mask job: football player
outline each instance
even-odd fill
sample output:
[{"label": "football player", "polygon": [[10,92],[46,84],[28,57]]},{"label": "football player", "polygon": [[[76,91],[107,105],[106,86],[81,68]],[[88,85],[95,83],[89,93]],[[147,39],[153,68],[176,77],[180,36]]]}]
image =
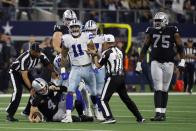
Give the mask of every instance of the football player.
[{"label": "football player", "polygon": [[[104,35],[98,35],[97,32],[98,28],[95,21],[91,20],[88,20],[85,24],[84,28],[86,32],[89,32],[93,34],[93,36],[92,41],[94,45],[95,43],[95,47],[97,48],[97,50],[100,57],[102,52],[103,51],[102,46],[104,42]],[[101,93],[104,85],[105,79],[105,66],[104,66],[99,69],[98,70],[94,64],[93,63],[94,73],[95,71],[96,83],[96,88],[99,101],[100,99]],[[104,120],[102,113],[98,110],[98,107],[94,107],[94,111],[95,115],[98,120]]]},{"label": "football player", "polygon": [[[87,107],[90,106],[89,97],[87,90],[85,88],[85,83],[82,81],[81,81],[77,90],[76,91],[76,101],[74,102],[78,102],[82,103],[83,107],[83,112],[84,110],[85,115],[90,116],[92,116],[92,114],[91,110],[86,111]],[[51,83],[52,81],[55,85],[59,86],[62,85],[68,87],[69,83],[68,85],[68,80],[63,80],[61,76],[61,54],[58,55],[57,54],[53,62],[55,73],[51,79]],[[67,71],[70,64],[68,63],[66,63],[65,67],[67,67]]]},{"label": "football player", "polygon": [[[97,92],[96,94],[95,76],[92,67],[92,62],[91,58],[89,54],[87,54],[87,43],[89,42],[89,38],[92,37],[90,34],[82,32],[82,26],[80,21],[75,19],[70,22],[69,27],[70,34],[65,35],[64,34],[62,38],[63,44],[63,48],[67,49],[70,59],[71,67],[71,71],[69,77],[69,86],[67,95],[66,100],[66,109],[67,117],[61,121],[63,122],[70,123],[72,122],[71,113],[71,112],[73,108],[73,94],[81,81],[82,80],[88,85],[90,94],[91,94],[91,98],[93,105],[97,104],[97,96],[96,98]],[[65,67],[61,67],[61,71],[62,77],[66,71]],[[64,55],[62,51],[62,58],[65,57],[65,53]]]},{"label": "football player", "polygon": [[69,9],[67,10],[63,13],[63,20],[62,20],[64,24],[65,25],[56,25],[54,26],[53,41],[53,46],[56,52],[57,51],[59,54],[61,51],[61,41],[62,35],[67,34],[69,33],[68,28],[70,21],[74,19],[77,19],[76,13],[72,10]]},{"label": "football player", "polygon": [[[65,116],[66,118],[65,109],[66,111],[65,104],[66,95],[63,93],[67,91],[67,87],[63,86],[56,86],[55,84],[51,83],[46,83],[46,81],[41,78],[37,78],[32,82],[32,86],[35,92],[36,93],[32,96],[31,97],[30,102],[31,100],[31,108],[30,112],[29,119],[31,122],[34,122],[36,118],[34,118],[35,116],[34,117],[35,112],[39,112],[37,113],[42,115],[41,116],[43,115],[45,121],[61,121]],[[79,117],[75,116],[72,116],[73,121],[77,122],[82,121],[82,122],[89,121],[93,121],[93,119],[92,117],[88,117],[83,115],[79,115]],[[76,104],[76,108],[78,112],[79,109],[82,114],[82,108],[81,104]],[[42,120],[40,117],[40,121],[36,121],[36,122],[40,122]]]},{"label": "football player", "polygon": [[180,56],[181,60],[178,66],[183,68],[185,65],[183,46],[179,32],[178,28],[175,26],[169,26],[168,23],[169,23],[168,16],[166,13],[162,12],[157,12],[159,13],[156,13],[153,19],[154,23],[153,22],[154,27],[148,27],[146,31],[146,34],[144,43],[139,59],[138,63],[137,61],[136,71],[142,71],[141,64],[142,61],[149,47],[151,48],[151,73],[154,85],[154,98],[155,112],[155,116],[150,120],[153,121],[162,121],[166,120],[166,114],[165,116],[167,106],[168,96],[168,90],[171,80],[174,68],[174,58],[176,54],[176,53],[174,49],[175,47]]}]

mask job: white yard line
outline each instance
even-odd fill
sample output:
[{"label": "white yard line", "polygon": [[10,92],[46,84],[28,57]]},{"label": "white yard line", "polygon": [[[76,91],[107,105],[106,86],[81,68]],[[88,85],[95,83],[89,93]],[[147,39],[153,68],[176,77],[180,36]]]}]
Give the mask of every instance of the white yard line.
[{"label": "white yard line", "polygon": [[[147,121],[144,123],[142,124],[155,125],[160,125],[158,126],[163,125],[177,125],[175,124],[180,125],[191,125],[196,126],[196,123],[190,122],[191,123],[179,122],[155,122]],[[132,123],[133,124],[137,122],[123,121],[117,121],[117,123],[122,124],[120,123],[124,124],[122,123],[127,124],[125,123],[129,124]]]},{"label": "white yard line", "polygon": [[[186,111],[188,110],[184,111],[175,111],[167,110],[167,112],[181,113],[196,113],[196,111]],[[154,112],[154,110],[141,110],[139,111],[146,112]],[[116,110],[114,109],[111,111],[116,112],[122,112],[122,110]],[[128,111],[128,110],[127,109],[127,111]]]},{"label": "white yard line", "polygon": [[[35,128],[31,127],[33,128],[19,127],[13,127],[1,126],[0,129],[4,129],[15,130],[45,130],[60,131],[115,131],[113,130],[101,130],[87,129],[77,129],[79,128],[75,129],[71,129],[65,128],[67,129],[62,129],[58,128],[60,129],[54,128]],[[1,123],[0,125],[2,125]]]},{"label": "white yard line", "polygon": [[[181,119],[180,121],[192,120],[196,120],[195,119],[194,117],[185,117],[187,118],[179,117],[171,116],[167,116],[167,119]],[[115,118],[135,118],[135,116],[129,115],[131,116],[127,115],[125,116],[121,115],[117,115],[119,116],[115,116]],[[150,117],[145,117],[145,118],[148,122],[148,119],[152,118]],[[177,121],[178,121],[179,120],[177,120]]]},{"label": "white yard line", "polygon": [[[193,104],[193,106],[189,106],[175,105],[170,105],[167,107],[171,108],[175,108],[178,107],[176,108],[190,109],[196,109],[196,105],[195,108]],[[139,107],[149,107],[153,108],[154,107],[152,103],[152,105],[146,105],[137,103]],[[115,104],[117,105],[111,105],[111,107],[125,107],[122,103],[121,105]]]},{"label": "white yard line", "polygon": [[[26,107],[18,107],[18,110],[22,110]],[[0,111],[5,111],[7,109],[5,108],[0,108]]]},{"label": "white yard line", "polygon": [[[137,92],[139,93],[127,93],[131,96],[151,96],[155,94],[151,92],[141,93]],[[172,92],[168,94],[171,95],[175,95],[173,96],[180,95],[191,95],[188,93],[181,92],[183,93],[176,92]],[[11,97],[12,94],[0,94],[0,97]],[[23,94],[22,97],[29,97],[29,94],[25,93],[27,94]],[[118,94],[116,93],[114,93],[114,96],[118,96]],[[192,95],[196,95],[196,92],[193,92]]]}]

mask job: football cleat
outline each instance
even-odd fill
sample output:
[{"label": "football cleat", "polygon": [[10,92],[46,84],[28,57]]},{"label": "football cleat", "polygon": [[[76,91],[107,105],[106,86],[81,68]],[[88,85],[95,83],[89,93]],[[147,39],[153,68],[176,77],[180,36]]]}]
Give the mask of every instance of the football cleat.
[{"label": "football cleat", "polygon": [[61,120],[61,122],[66,123],[72,123],[73,121],[71,116],[66,116],[65,118]]},{"label": "football cleat", "polygon": [[6,117],[7,121],[12,122],[18,122],[19,120],[13,117],[14,116],[7,115]]},{"label": "football cleat", "polygon": [[135,120],[139,123],[144,123],[145,121],[145,119],[143,118],[141,119],[140,119]]},{"label": "football cleat", "polygon": [[149,120],[153,121],[163,121],[163,119],[161,113],[157,112],[156,113],[154,117]]},{"label": "football cleat", "polygon": [[165,113],[161,113],[161,121],[165,121],[166,120],[166,116]]},{"label": "football cleat", "polygon": [[116,123],[116,120],[113,118],[109,118],[111,119],[107,119],[101,123],[105,124],[112,124]]}]

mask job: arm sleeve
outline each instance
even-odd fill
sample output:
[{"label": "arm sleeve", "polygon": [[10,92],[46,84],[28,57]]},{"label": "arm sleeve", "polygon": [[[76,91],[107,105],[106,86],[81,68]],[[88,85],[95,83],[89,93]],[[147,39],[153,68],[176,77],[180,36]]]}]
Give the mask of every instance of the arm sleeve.
[{"label": "arm sleeve", "polygon": [[23,57],[20,62],[21,71],[25,71],[28,70],[28,57]]},{"label": "arm sleeve", "polygon": [[43,53],[42,53],[40,57],[41,63],[45,65],[46,66],[50,64],[50,62],[46,55]]},{"label": "arm sleeve", "polygon": [[35,107],[39,106],[41,99],[37,96],[33,97],[35,96],[31,96],[30,101],[31,105]]}]

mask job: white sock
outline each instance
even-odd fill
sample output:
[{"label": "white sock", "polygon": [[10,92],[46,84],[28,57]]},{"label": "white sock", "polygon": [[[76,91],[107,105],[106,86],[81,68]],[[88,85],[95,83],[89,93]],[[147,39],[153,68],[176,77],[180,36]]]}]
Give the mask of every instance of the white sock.
[{"label": "white sock", "polygon": [[67,116],[71,116],[71,110],[66,110],[66,112]]},{"label": "white sock", "polygon": [[161,111],[162,108],[155,108],[155,112],[157,112],[161,113],[162,109]]},{"label": "white sock", "polygon": [[161,113],[166,113],[166,108],[161,108]]}]

